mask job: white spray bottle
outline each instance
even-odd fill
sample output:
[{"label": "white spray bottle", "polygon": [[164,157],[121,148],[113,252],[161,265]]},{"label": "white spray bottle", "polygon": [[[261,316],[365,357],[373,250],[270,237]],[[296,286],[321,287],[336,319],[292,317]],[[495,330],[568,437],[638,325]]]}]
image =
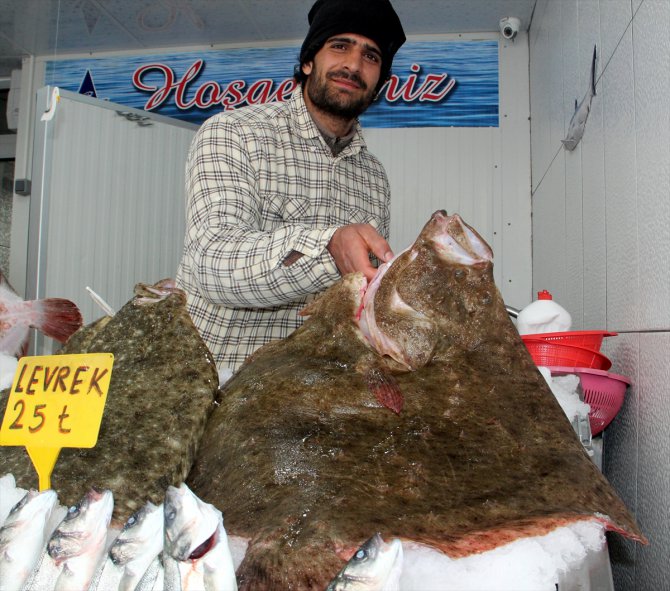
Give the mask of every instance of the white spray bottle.
[{"label": "white spray bottle", "polygon": [[532,302],[520,311],[517,318],[516,323],[518,331],[521,335],[551,332],[558,332],[569,331],[572,323],[571,316],[564,308],[554,301],[550,292],[543,290],[538,293],[538,299]]}]

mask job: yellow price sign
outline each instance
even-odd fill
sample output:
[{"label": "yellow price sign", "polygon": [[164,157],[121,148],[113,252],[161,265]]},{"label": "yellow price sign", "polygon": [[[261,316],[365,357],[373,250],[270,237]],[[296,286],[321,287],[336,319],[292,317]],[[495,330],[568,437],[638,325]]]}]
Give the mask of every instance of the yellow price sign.
[{"label": "yellow price sign", "polygon": [[110,352],[87,354],[22,357],[19,361],[0,431],[0,445],[11,446],[25,446],[39,476],[40,490],[50,489],[50,477],[61,447],[92,447],[96,444],[110,382],[114,357]]}]

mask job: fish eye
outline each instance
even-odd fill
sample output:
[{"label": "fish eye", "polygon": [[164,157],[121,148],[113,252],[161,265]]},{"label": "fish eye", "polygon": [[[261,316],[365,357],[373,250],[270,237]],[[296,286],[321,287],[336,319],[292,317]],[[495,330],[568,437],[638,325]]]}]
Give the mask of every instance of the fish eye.
[{"label": "fish eye", "polygon": [[77,505],[73,505],[69,507],[68,511],[65,517],[65,520],[70,520],[76,518],[80,513],[80,506],[78,503]]},{"label": "fish eye", "polygon": [[367,559],[367,551],[363,549],[359,549],[354,556],[355,561],[361,561]]},{"label": "fish eye", "polygon": [[22,499],[15,504],[10,511],[10,515],[15,513],[21,509],[27,504],[28,500],[28,494],[26,494]]}]

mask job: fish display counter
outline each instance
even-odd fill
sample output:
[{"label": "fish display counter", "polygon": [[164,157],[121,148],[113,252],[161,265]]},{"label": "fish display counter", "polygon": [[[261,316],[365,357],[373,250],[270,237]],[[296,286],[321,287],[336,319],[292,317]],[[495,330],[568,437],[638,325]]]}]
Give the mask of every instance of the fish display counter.
[{"label": "fish display counter", "polygon": [[[204,589],[346,589],[347,580],[364,575],[370,580],[363,589],[467,589],[612,589],[605,534],[608,530],[646,544],[638,524],[588,454],[520,338],[492,278],[493,252],[479,234],[458,216],[439,211],[432,215],[413,245],[381,268],[370,285],[359,273],[346,276],[308,305],[306,322],[290,336],[260,348],[220,390],[215,365],[186,312],[184,294],[169,282],[137,286],[135,296],[118,312],[76,332],[62,350],[67,353],[113,352],[115,364],[97,446],[90,450],[64,449],[52,477],[53,486],[73,522],[108,489],[115,500],[92,521],[105,522],[115,531],[131,531],[162,506],[162,569],[148,566],[151,587],[199,575]],[[0,474],[11,474],[17,490],[35,488],[35,478],[24,449],[0,448]],[[55,524],[44,550],[61,570],[74,559],[54,541],[63,527]],[[104,548],[90,578],[93,586],[110,549]],[[12,543],[12,528],[0,529],[0,543]],[[212,565],[228,565],[225,574]]]}]

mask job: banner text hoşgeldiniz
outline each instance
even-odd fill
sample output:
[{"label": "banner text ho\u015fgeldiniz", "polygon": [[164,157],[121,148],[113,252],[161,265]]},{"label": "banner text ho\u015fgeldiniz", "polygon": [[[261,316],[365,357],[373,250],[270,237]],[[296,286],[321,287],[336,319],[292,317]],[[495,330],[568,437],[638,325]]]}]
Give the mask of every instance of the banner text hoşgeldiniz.
[{"label": "banner text ho\u015fgeldiniz", "polygon": [[[299,49],[295,47],[228,49],[151,55],[47,61],[45,84],[198,124],[216,113],[252,104],[286,100],[296,86],[292,76]],[[498,87],[498,42],[494,40],[458,41],[409,42],[401,48],[394,61],[392,75],[375,102],[361,118],[363,127],[497,127],[499,110]]]}]

